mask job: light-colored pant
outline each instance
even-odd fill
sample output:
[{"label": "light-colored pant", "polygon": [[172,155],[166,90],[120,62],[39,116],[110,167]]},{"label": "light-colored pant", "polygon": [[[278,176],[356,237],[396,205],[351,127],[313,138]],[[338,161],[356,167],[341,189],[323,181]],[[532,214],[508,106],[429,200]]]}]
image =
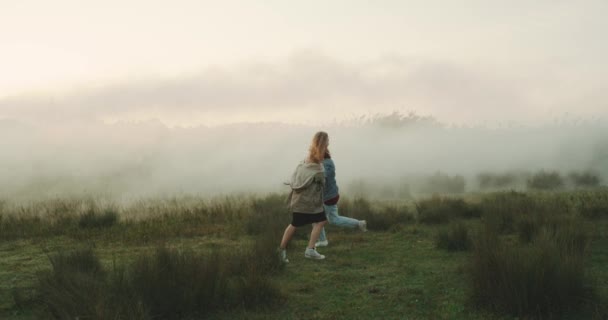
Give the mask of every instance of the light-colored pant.
[{"label": "light-colored pant", "polygon": [[[359,220],[347,217],[340,216],[338,212],[338,208],[337,204],[335,205],[324,205],[325,213],[329,224],[334,225],[341,227],[356,228],[359,224]],[[318,241],[323,241],[327,240],[326,235],[324,228],[321,231]]]}]

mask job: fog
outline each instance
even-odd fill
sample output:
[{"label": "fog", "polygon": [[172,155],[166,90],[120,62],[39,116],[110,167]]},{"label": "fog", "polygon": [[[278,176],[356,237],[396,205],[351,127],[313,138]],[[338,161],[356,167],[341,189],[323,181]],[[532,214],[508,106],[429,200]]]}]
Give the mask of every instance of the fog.
[{"label": "fog", "polygon": [[528,69],[524,66],[505,68],[499,65],[471,64],[396,55],[352,62],[327,56],[313,50],[305,50],[271,62],[258,60],[227,67],[210,67],[171,77],[145,77],[100,85],[74,85],[71,91],[20,94],[0,99],[0,198],[22,200],[79,195],[105,196],[115,199],[193,194],[207,196],[222,194],[282,192],[296,164],[305,157],[311,137],[318,130],[329,132],[330,148],[337,167],[338,182],[344,195],[352,194],[395,197],[394,189],[407,189],[400,194],[420,193],[424,178],[437,173],[465,178],[467,191],[476,191],[478,173],[534,172],[540,170],[556,170],[562,173],[590,170],[608,177],[608,111],[605,107],[605,83],[596,73],[578,69],[558,68],[549,73],[545,68]]},{"label": "fog", "polygon": [[208,67],[172,77],[140,76],[113,83],[94,84],[82,83],[73,85],[70,90],[41,93],[29,93],[0,98],[0,118],[4,117],[37,124],[61,123],[69,126],[73,123],[97,121],[113,122],[161,119],[163,123],[173,126],[219,125],[238,122],[280,122],[319,125],[377,113],[405,112],[417,110],[426,115],[430,115],[447,124],[496,126],[501,123],[537,124],[562,118],[564,114],[585,119],[608,117],[608,110],[605,106],[606,92],[604,65],[599,65],[591,71],[584,68],[518,65],[505,67],[500,64],[461,63],[448,60],[395,55],[351,62],[345,59],[332,57],[315,50],[300,50],[286,57],[272,61],[257,60],[226,67]]},{"label": "fog", "polygon": [[206,195],[277,192],[286,191],[282,183],[288,180],[297,163],[305,157],[311,137],[320,129],[330,134],[330,149],[337,166],[337,180],[346,196],[354,181],[372,181],[374,186],[393,185],[438,172],[463,175],[467,180],[467,191],[476,189],[474,176],[481,172],[507,172],[515,170],[558,170],[565,173],[574,170],[594,170],[604,177],[608,175],[608,125],[602,120],[580,122],[566,119],[556,123],[533,126],[507,126],[500,128],[449,126],[431,118],[408,114],[393,113],[363,116],[347,121],[320,126],[273,123],[244,123],[215,126],[177,127],[170,128],[158,121],[105,123],[100,120],[67,124],[28,124],[15,119],[0,120],[0,198],[19,200],[78,195],[102,195],[118,199],[186,194]]}]

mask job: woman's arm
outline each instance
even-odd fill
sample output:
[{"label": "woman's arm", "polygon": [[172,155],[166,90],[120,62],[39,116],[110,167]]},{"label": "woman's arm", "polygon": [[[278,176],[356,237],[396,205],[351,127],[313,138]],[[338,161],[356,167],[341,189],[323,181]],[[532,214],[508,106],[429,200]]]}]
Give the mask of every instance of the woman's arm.
[{"label": "woman's arm", "polygon": [[329,178],[334,178],[335,176],[335,165],[332,159],[325,159],[323,162],[323,164],[325,172],[325,176]]}]

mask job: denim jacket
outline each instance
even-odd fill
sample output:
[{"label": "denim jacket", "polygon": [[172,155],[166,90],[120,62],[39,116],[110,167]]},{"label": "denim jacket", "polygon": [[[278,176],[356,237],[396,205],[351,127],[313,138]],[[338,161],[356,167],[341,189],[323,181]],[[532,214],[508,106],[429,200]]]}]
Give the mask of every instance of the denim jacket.
[{"label": "denim jacket", "polygon": [[324,168],[326,181],[324,190],[323,201],[327,201],[339,195],[339,189],[335,177],[335,164],[331,158],[327,158],[323,160],[323,164]]}]

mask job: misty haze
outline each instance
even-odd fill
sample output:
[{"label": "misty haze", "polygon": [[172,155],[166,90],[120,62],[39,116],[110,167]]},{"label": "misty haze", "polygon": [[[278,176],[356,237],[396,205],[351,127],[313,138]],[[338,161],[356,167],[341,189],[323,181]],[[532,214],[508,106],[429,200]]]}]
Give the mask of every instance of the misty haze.
[{"label": "misty haze", "polygon": [[27,124],[14,120],[1,120],[2,146],[4,156],[0,160],[2,194],[15,199],[95,194],[121,198],[185,194],[212,195],[246,192],[258,193],[287,191],[283,186],[297,163],[305,158],[308,141],[315,130],[325,130],[330,134],[332,155],[339,164],[339,182],[347,189],[361,180],[369,181],[373,188],[394,187],[408,183],[415,191],[421,177],[439,172],[449,175],[462,175],[466,181],[466,190],[478,190],[477,174],[486,173],[502,173],[545,170],[563,173],[591,171],[604,177],[608,172],[608,127],[604,121],[575,121],[565,118],[562,122],[535,126],[506,126],[497,128],[449,126],[433,119],[412,114],[391,113],[362,116],[348,121],[320,126],[273,123],[241,123],[208,127],[167,127],[159,121],[125,122],[106,124],[101,122],[72,121],[64,123]]}]

